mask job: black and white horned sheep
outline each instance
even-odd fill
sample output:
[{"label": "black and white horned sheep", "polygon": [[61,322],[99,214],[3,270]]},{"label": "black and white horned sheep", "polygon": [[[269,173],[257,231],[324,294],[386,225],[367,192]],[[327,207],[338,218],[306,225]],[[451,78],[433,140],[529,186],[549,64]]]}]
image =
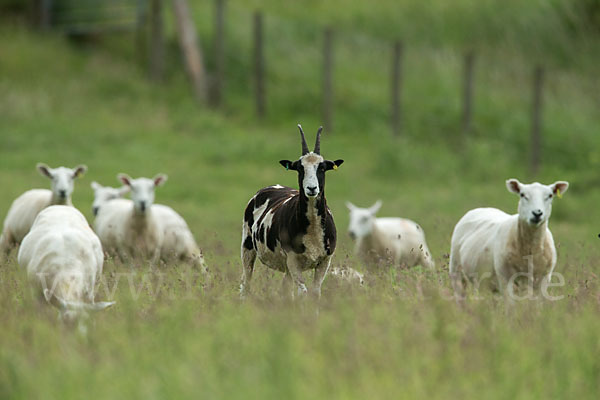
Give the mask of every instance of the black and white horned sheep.
[{"label": "black and white horned sheep", "polygon": [[279,185],[270,186],[260,190],[250,199],[244,213],[241,250],[243,273],[240,293],[243,298],[248,291],[256,256],[268,267],[285,273],[284,282],[287,286],[292,280],[297,287],[299,293],[306,293],[307,289],[302,276],[303,271],[314,269],[314,293],[320,297],[321,286],[329,267],[336,245],[336,230],[333,217],[327,205],[325,194],[325,174],[327,170],[337,169],[344,160],[327,161],[320,155],[320,138],[322,127],[318,131],[314,150],[310,153],[302,129],[298,124],[302,140],[302,155],[298,161],[281,160],[280,164],[288,170],[295,170],[298,174],[299,190]]}]

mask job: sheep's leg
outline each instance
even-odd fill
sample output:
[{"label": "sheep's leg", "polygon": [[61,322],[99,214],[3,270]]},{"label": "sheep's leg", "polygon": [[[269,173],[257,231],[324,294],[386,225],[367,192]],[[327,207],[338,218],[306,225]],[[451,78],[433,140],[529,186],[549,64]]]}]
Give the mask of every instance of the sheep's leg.
[{"label": "sheep's leg", "polygon": [[160,262],[161,251],[159,247],[157,246],[152,253],[151,264],[152,267],[158,267]]},{"label": "sheep's leg", "polygon": [[296,284],[298,288],[298,294],[303,295],[307,293],[307,288],[303,278],[298,257],[295,253],[290,253],[287,257],[287,269],[293,280]]},{"label": "sheep's leg", "polygon": [[128,256],[124,249],[120,247],[116,249],[116,254],[117,256],[120,260],[122,264],[125,264],[128,258]]},{"label": "sheep's leg", "polygon": [[4,260],[7,259],[13,246],[14,246],[14,242],[12,239],[12,235],[9,234],[11,233],[4,231],[0,236],[0,259]]},{"label": "sheep's leg", "polygon": [[321,287],[331,263],[331,256],[329,256],[320,262],[316,268],[314,273],[313,288],[313,292],[318,299],[321,297]]},{"label": "sheep's leg", "polygon": [[[563,298],[562,295],[557,297],[553,296],[549,293],[548,289],[555,285],[551,285],[552,277],[554,272],[550,272],[542,277],[539,281],[536,290],[540,294],[540,299],[552,301],[557,300]],[[564,278],[559,278],[564,284]]]},{"label": "sheep's leg", "polygon": [[505,300],[505,304],[508,306],[512,306],[514,303],[514,282],[506,278],[501,271],[496,271],[496,274],[498,282],[498,287],[500,292],[503,296]]},{"label": "sheep's leg", "polygon": [[464,280],[461,271],[454,271],[450,273],[450,277],[451,283],[454,293],[456,301],[461,301],[465,299],[466,293],[465,295]]},{"label": "sheep's leg", "polygon": [[455,300],[459,302],[463,301],[465,297],[465,293],[463,285],[463,280],[462,267],[457,259],[457,255],[455,250],[451,250],[450,259],[450,263],[449,272],[451,284],[454,292]]},{"label": "sheep's leg", "polygon": [[291,290],[291,286],[293,282],[293,280],[289,272],[287,271],[286,271],[283,278],[281,288],[281,293],[282,297],[290,297],[290,294],[293,298],[293,293]]},{"label": "sheep's leg", "polygon": [[256,249],[247,249],[242,245],[241,255],[243,270],[240,287],[240,296],[243,300],[250,291],[250,284],[253,272],[255,262],[256,258]]}]

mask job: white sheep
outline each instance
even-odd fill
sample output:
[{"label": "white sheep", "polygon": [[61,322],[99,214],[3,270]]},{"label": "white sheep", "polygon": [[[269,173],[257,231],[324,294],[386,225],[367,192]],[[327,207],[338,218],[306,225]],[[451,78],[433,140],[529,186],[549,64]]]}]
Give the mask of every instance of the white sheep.
[{"label": "white sheep", "polygon": [[208,272],[202,252],[198,246],[185,220],[174,210],[167,206],[159,204],[154,204],[153,210],[163,229],[163,244],[161,250],[161,259],[167,262],[171,259],[176,259],[183,260],[197,267],[204,273]]},{"label": "white sheep", "polygon": [[120,198],[123,198],[125,194],[131,190],[128,186],[123,186],[120,188],[115,188],[101,185],[95,181],[91,182],[91,187],[94,192],[94,200],[92,206],[92,211],[94,216],[97,216],[99,210],[101,206],[109,201]]},{"label": "white sheep", "polygon": [[89,311],[101,310],[114,304],[114,302],[95,302],[95,286],[101,275],[103,266],[103,254],[100,241],[89,226],[84,216],[74,207],[59,205],[46,207],[38,214],[29,232],[23,240],[18,253],[18,263],[26,272],[31,283],[44,297],[47,302],[57,307],[63,320],[71,320],[84,315]]},{"label": "white sheep", "polygon": [[463,296],[463,280],[469,280],[478,287],[485,279],[489,285],[512,298],[516,278],[527,278],[534,288],[539,288],[544,282],[549,283],[556,263],[556,251],[552,234],[548,227],[554,197],[560,196],[568,190],[568,182],[558,181],[549,186],[538,183],[522,184],[516,179],[509,179],[505,182],[509,191],[519,195],[518,214],[511,215],[494,208],[477,208],[466,213],[459,221],[454,229],[451,242],[450,267],[450,277],[457,296]]},{"label": "white sheep", "polygon": [[408,267],[420,265],[429,269],[433,269],[435,265],[425,240],[425,234],[422,228],[411,220],[400,218],[375,218],[382,204],[381,200],[377,202],[369,208],[359,208],[348,201],[346,204],[350,212],[349,233],[352,239],[356,240],[355,252],[363,261],[369,265],[377,264],[381,262],[387,262]]},{"label": "white sheep", "polygon": [[[158,204],[151,205],[153,215],[163,228],[163,241],[161,249],[161,258],[166,262],[173,258],[180,259],[200,268],[203,272],[207,271],[203,256],[193,237],[185,220],[176,212],[170,207]],[[92,187],[94,190],[94,198],[93,209],[94,215],[98,215],[101,208],[107,203],[120,198],[131,189],[126,185],[120,188],[114,188],[100,185],[96,182],[92,182]],[[116,247],[116,239],[111,230],[109,232],[103,231],[102,236],[109,245],[104,247]],[[129,200],[121,200],[117,203],[123,203],[125,208],[129,208],[133,207],[133,203]]]},{"label": "white sheep", "polygon": [[6,216],[2,233],[0,236],[0,255],[7,255],[11,249],[21,242],[30,229],[38,213],[45,208],[51,205],[65,205],[72,206],[71,197],[73,190],[73,183],[74,179],[84,174],[87,170],[86,165],[80,165],[72,169],[64,167],[50,168],[46,164],[38,163],[37,168],[41,174],[51,179],[51,190],[43,189],[30,189],[14,200]]},{"label": "white sheep", "polygon": [[141,257],[151,259],[153,266],[158,264],[164,239],[164,234],[153,206],[155,194],[155,188],[163,184],[167,180],[167,176],[163,174],[156,175],[153,179],[143,178],[133,179],[125,174],[118,174],[117,178],[131,190],[132,200],[122,199],[115,199],[107,202],[100,207],[94,223],[95,230],[99,237],[105,250],[118,255],[123,262],[129,257]]}]

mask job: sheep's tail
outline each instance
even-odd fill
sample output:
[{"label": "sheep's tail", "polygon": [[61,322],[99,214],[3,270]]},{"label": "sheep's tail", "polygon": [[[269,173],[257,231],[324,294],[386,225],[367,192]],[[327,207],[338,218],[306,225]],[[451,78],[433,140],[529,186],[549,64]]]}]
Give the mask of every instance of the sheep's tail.
[{"label": "sheep's tail", "polygon": [[99,311],[110,307],[117,302],[106,302],[86,303],[82,302],[70,301],[64,299],[58,296],[52,292],[48,289],[44,289],[44,296],[47,302],[51,304],[57,308],[62,312],[69,311]]}]

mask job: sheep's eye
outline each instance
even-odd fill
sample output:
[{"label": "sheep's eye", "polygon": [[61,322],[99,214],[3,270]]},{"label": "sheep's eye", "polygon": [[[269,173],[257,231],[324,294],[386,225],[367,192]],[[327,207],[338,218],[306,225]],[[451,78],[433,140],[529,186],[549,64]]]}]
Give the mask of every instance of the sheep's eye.
[{"label": "sheep's eye", "polygon": [[551,199],[553,196],[553,194],[550,194],[548,197],[548,199]]},{"label": "sheep's eye", "polygon": [[520,197],[522,198],[526,198],[525,197],[524,193],[520,193]]}]

